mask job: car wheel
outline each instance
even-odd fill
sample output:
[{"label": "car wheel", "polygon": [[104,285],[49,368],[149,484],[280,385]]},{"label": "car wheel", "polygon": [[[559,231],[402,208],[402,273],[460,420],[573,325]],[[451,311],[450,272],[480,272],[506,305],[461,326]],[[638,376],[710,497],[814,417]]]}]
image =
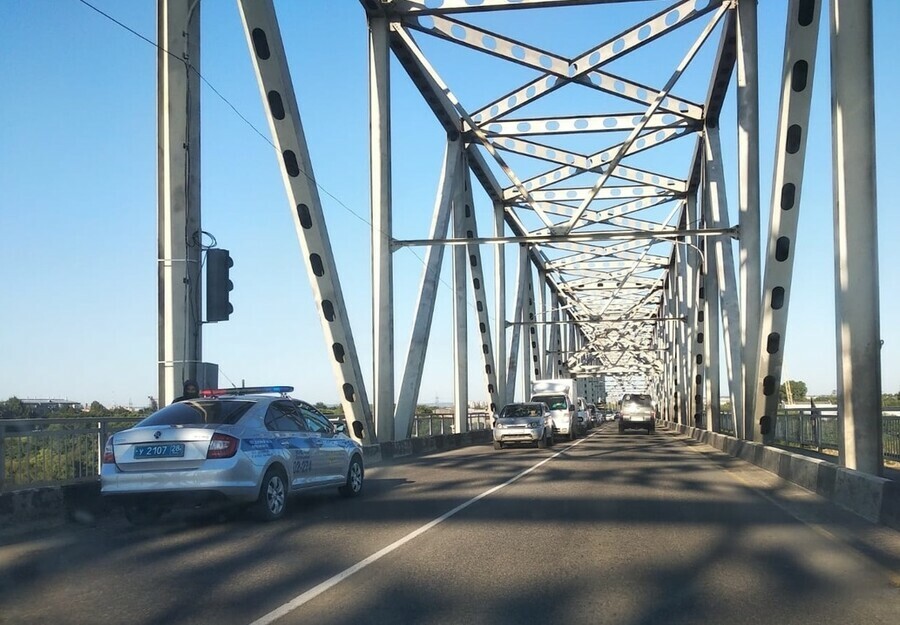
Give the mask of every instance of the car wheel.
[{"label": "car wheel", "polygon": [[263,479],[259,495],[254,507],[254,511],[259,519],[265,521],[274,521],[283,516],[287,505],[287,490],[285,474],[281,468],[272,466],[266,473]]},{"label": "car wheel", "polygon": [[537,442],[537,447],[540,448],[546,448],[548,445],[548,437],[546,432],[547,431],[543,432],[541,437]]},{"label": "car wheel", "polygon": [[354,456],[351,460],[348,470],[346,483],[338,489],[341,495],[345,497],[353,497],[357,496],[361,493],[363,485],[364,475],[363,465],[358,457]]},{"label": "car wheel", "polygon": [[495,450],[498,450],[503,448],[503,443],[499,441],[494,441],[493,446]]},{"label": "car wheel", "polygon": [[148,526],[158,521],[162,515],[163,511],[157,507],[145,504],[133,504],[127,505],[124,509],[124,514],[129,523],[134,526]]}]

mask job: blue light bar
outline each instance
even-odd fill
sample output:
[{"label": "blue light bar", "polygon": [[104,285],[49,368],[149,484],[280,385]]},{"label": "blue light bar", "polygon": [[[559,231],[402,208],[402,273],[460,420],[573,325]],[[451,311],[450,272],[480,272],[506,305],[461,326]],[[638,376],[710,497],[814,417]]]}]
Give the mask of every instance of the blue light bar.
[{"label": "blue light bar", "polygon": [[294,391],[294,387],[290,386],[283,385],[279,386],[263,386],[217,389],[205,389],[200,392],[201,396],[206,397],[215,397],[227,395],[246,395],[251,394],[274,393],[286,394]]}]

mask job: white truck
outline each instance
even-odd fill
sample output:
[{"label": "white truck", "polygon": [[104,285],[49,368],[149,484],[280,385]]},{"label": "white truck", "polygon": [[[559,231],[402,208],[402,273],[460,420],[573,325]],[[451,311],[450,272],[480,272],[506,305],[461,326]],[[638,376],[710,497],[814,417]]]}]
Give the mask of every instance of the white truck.
[{"label": "white truck", "polygon": [[575,379],[563,379],[550,379],[536,380],[532,382],[531,402],[543,402],[550,408],[553,425],[554,436],[559,435],[572,441],[577,435],[586,431],[587,424],[586,406],[583,398],[577,396]]}]

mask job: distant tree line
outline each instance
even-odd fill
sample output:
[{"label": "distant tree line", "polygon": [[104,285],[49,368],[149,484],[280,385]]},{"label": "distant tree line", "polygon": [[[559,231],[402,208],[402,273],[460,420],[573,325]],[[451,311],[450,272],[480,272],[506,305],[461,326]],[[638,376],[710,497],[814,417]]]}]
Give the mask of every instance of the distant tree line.
[{"label": "distant tree line", "polygon": [[48,411],[44,410],[39,410],[16,397],[11,397],[5,401],[0,402],[0,419],[53,418],[98,417],[125,417],[129,418],[145,416],[156,410],[154,406],[137,410],[131,410],[125,407],[107,408],[98,401],[91,402],[87,410],[80,410],[69,407],[64,407]]}]

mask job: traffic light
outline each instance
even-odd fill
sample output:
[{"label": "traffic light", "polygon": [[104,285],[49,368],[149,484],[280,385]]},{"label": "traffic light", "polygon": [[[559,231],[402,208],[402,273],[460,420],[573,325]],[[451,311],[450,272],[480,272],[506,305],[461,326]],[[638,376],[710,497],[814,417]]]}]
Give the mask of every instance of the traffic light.
[{"label": "traffic light", "polygon": [[228,250],[214,248],[207,250],[206,263],[206,322],[215,322],[228,320],[233,308],[229,300],[233,285],[229,277],[229,270],[234,265]]}]

